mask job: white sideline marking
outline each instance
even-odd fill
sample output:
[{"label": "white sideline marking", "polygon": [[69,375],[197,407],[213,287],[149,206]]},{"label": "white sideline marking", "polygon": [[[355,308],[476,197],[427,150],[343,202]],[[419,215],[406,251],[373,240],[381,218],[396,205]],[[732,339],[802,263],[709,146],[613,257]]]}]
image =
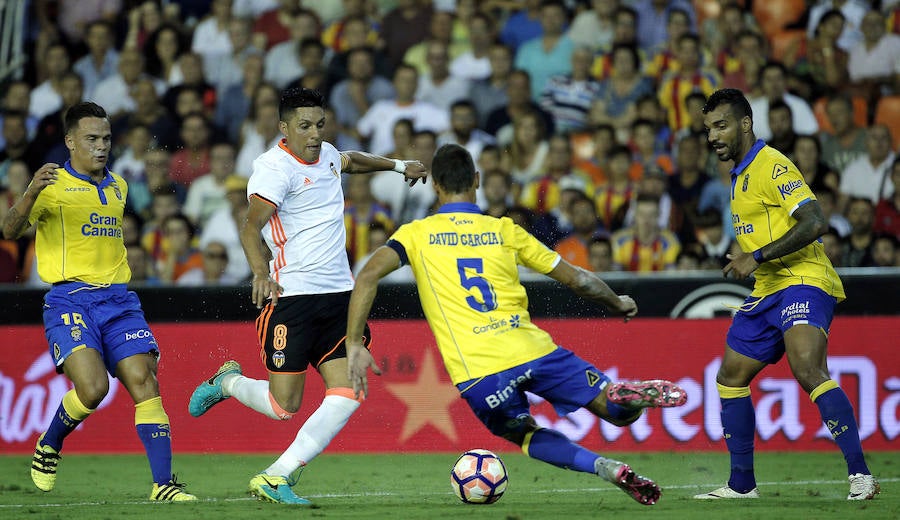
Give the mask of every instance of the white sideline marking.
[{"label": "white sideline marking", "polygon": [[[156,504],[160,502],[146,501],[114,501],[92,502],[28,504],[0,504],[0,509],[8,509],[30,507],[44,508],[65,507],[87,507],[108,505],[113,506],[150,504]],[[313,499],[320,498],[355,498],[377,496],[398,496],[398,493],[375,491],[371,492],[351,493],[338,494],[332,493],[304,495],[305,498]],[[805,481],[771,482],[758,482],[757,486],[788,486],[811,485],[834,485],[847,484],[847,480],[807,480]],[[610,486],[606,486],[599,488],[581,488],[547,489],[529,492],[538,494],[559,493],[596,492],[618,491],[620,489]],[[663,490],[678,489],[699,489],[721,485],[721,483],[713,484],[687,484],[662,486]],[[196,503],[256,501],[255,497],[239,497],[241,498],[207,499],[200,499]],[[424,496],[447,495],[452,495],[452,491],[445,493],[419,493]],[[880,483],[891,482],[900,482],[900,478],[878,479]],[[184,502],[188,504],[193,502]]]}]

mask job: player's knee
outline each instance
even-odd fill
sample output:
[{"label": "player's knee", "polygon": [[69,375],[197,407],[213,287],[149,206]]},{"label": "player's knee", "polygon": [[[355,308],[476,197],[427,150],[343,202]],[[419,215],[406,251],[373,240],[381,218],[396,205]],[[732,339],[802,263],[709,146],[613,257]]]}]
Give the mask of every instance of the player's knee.
[{"label": "player's knee", "polygon": [[107,378],[99,379],[98,380],[75,384],[75,389],[79,400],[89,409],[96,409],[107,394],[109,390],[109,384]]}]

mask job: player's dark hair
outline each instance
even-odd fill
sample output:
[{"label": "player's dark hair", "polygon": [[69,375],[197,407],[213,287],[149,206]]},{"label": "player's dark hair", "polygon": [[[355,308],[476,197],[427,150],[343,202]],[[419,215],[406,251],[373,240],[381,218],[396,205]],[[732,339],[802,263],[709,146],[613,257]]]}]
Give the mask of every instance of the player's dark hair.
[{"label": "player's dark hair", "polygon": [[724,104],[730,106],[735,119],[740,120],[744,117],[750,117],[752,121],[752,110],[748,101],[744,95],[740,90],[731,88],[716,90],[709,98],[703,108],[702,113],[707,114],[714,110],[719,106]]},{"label": "player's dark hair", "polygon": [[432,164],[432,174],[435,183],[451,193],[465,193],[473,186],[476,170],[471,156],[465,148],[456,144],[445,144],[438,149],[434,156]]},{"label": "player's dark hair", "polygon": [[67,109],[64,116],[64,133],[67,134],[77,128],[81,119],[94,117],[104,119],[108,118],[107,114],[104,108],[97,104],[92,102],[80,102]]},{"label": "player's dark hair", "polygon": [[324,108],[325,102],[325,98],[319,91],[302,87],[293,87],[284,90],[281,95],[279,107],[279,117],[281,121],[287,121],[291,114],[296,108],[307,107],[317,107]]}]

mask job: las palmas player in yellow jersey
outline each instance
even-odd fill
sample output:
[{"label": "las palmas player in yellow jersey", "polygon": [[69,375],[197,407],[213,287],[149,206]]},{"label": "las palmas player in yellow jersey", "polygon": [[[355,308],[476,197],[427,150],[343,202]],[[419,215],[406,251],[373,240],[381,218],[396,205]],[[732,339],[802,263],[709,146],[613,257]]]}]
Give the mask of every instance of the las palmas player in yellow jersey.
[{"label": "las palmas player in yellow jersey", "polygon": [[[529,412],[526,390],[547,399],[562,416],[584,406],[597,416],[621,427],[637,420],[644,408],[678,406],[687,401],[683,389],[663,380],[612,383],[606,375],[570,351],[556,345],[550,335],[533,324],[527,311],[527,293],[518,280],[518,263],[561,281],[579,295],[602,304],[627,320],[638,312],[631,297],[616,295],[597,275],[572,265],[507,218],[484,216],[474,202],[479,176],[467,151],[458,145],[445,145],[435,153],[431,174],[441,206],[436,215],[402,226],[386,245],[378,249],[360,273],[351,297],[347,328],[348,370],[355,392],[367,392],[367,368],[380,373],[364,343],[365,322],[381,277],[407,263],[415,274],[421,303],[450,377],[477,417],[494,433],[520,446],[525,454],[556,466],[596,475],[616,485],[641,504],[654,505],[660,497],[660,488],[651,480],[636,474],[627,464],[600,456],[572,442],[556,430],[538,427]],[[488,326],[491,333],[478,333]]]},{"label": "las palmas player in yellow jersey", "polygon": [[65,141],[71,159],[62,166],[47,163],[38,170],[26,191],[3,219],[3,236],[9,239],[20,236],[30,224],[37,224],[36,253],[40,278],[53,286],[45,297],[43,320],[50,351],[58,371],[64,372],[75,388],[66,393],[48,428],[37,441],[30,474],[35,485],[44,492],[54,488],[63,440],[97,408],[109,389],[107,372],[120,380],[134,400],[136,431],[145,447],[153,478],[150,501],[194,501],[196,497],[185,492],[170,470],[172,454],[169,421],[162,405],[156,376],[159,351],[135,293],[128,291],[127,284],[131,276],[122,235],[122,221],[128,187],[123,179],[106,168],[111,144],[110,124],[104,109],[93,103],[79,103],[68,109],[64,117]]},{"label": "las palmas player in yellow jersey", "polygon": [[708,141],[721,161],[733,160],[736,165],[732,170],[731,203],[733,226],[742,252],[727,255],[730,261],[723,269],[724,275],[740,279],[755,275],[754,290],[735,315],[727,336],[724,356],[716,378],[722,407],[721,416],[726,444],[731,456],[731,473],[727,486],[694,497],[700,499],[759,498],[753,467],[753,445],[755,430],[755,412],[750,396],[749,382],[768,364],[777,362],[786,352],[793,375],[819,409],[821,416],[846,460],[850,484],[849,500],[872,499],[880,490],[865,462],[852,405],[837,383],[829,377],[827,365],[827,336],[836,303],[845,297],[842,283],[827,257],[819,237],[828,230],[828,224],[814,196],[796,166],[781,153],[754,137],[751,105],[738,89],[723,89],[712,94],[703,109]]}]

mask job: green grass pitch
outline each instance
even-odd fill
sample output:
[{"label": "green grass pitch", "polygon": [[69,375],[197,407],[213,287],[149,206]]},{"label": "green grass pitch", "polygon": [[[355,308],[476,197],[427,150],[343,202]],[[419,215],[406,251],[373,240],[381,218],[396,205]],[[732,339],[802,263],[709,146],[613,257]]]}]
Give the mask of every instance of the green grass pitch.
[{"label": "green grass pitch", "polygon": [[43,519],[224,520],[258,518],[267,520],[309,518],[338,519],[372,518],[397,520],[474,518],[507,520],[592,518],[740,520],[753,519],[900,519],[900,452],[868,453],[868,463],[881,482],[882,492],[874,501],[846,502],[848,488],[841,455],[836,453],[762,453],[757,456],[757,471],[762,499],[746,501],[695,501],[690,496],[722,485],[727,478],[727,453],[663,453],[609,454],[630,463],[636,471],[656,480],[663,488],[663,496],[656,506],[641,506],[611,485],[592,476],[555,468],[514,453],[500,453],[509,471],[510,487],[499,502],[486,506],[464,505],[454,497],[449,485],[449,471],[458,454],[322,455],[308,467],[295,490],[315,503],[311,508],[263,503],[249,497],[244,490],[250,477],[274,460],[274,456],[213,454],[199,455],[176,454],[174,466],[179,476],[202,501],[189,504],[158,504],[147,502],[150,486],[146,458],[138,455],[63,455],[56,487],[50,494],[35,489],[28,475],[30,456],[0,456],[0,519]]}]

